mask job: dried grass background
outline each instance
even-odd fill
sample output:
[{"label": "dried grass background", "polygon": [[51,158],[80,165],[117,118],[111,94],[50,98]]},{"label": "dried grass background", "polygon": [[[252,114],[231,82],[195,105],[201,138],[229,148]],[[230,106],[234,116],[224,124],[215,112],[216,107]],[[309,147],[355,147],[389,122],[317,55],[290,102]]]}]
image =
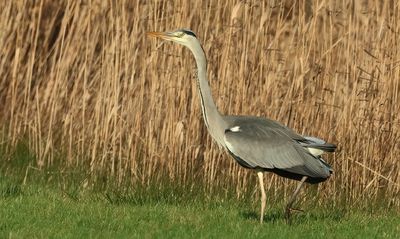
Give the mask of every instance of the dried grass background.
[{"label": "dried grass background", "polygon": [[[239,167],[233,159],[215,145],[208,134],[201,117],[200,103],[194,81],[195,65],[190,52],[182,47],[146,37],[145,31],[161,31],[189,28],[196,32],[208,57],[209,79],[217,105],[222,113],[265,116],[283,122],[302,134],[318,136],[338,145],[337,153],[324,157],[336,170],[330,180],[319,186],[319,198],[344,199],[348,202],[385,200],[388,204],[399,206],[400,178],[400,95],[400,7],[397,1],[382,0],[366,1],[236,1],[232,0],[200,1],[130,1],[126,0],[116,1],[89,0],[85,1],[16,0],[0,2],[0,119],[2,126],[3,143],[10,152],[19,141],[27,140],[30,150],[37,156],[33,166],[40,169],[55,165],[64,168],[86,168],[94,182],[102,177],[115,179],[119,184],[142,185],[171,183],[189,188],[195,185],[203,185],[205,194],[212,194],[217,190],[233,191],[240,197],[258,190],[254,173]],[[268,173],[266,182],[270,197],[289,193],[294,183]]]}]

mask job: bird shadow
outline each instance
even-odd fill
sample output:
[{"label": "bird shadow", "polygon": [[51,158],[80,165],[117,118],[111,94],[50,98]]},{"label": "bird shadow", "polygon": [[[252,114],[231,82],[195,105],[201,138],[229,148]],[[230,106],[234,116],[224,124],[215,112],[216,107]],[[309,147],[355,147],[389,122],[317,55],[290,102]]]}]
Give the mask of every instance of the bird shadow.
[{"label": "bird shadow", "polygon": [[[283,219],[283,213],[275,212],[270,212],[272,213],[265,214],[263,220],[265,222],[275,222],[280,220]],[[259,221],[260,219],[260,214],[255,212],[256,211],[243,211],[239,214],[246,220],[255,221]]]},{"label": "bird shadow", "polygon": [[[339,221],[345,217],[346,212],[342,211],[326,211],[324,212],[297,212],[292,214],[291,224],[300,224],[307,223],[315,221],[327,220],[332,221]],[[284,222],[285,220],[284,213],[283,209],[279,211],[273,211],[265,214],[263,220],[266,223],[271,223]],[[260,214],[254,211],[241,211],[240,216],[246,220],[253,221],[259,221],[260,217]]]}]

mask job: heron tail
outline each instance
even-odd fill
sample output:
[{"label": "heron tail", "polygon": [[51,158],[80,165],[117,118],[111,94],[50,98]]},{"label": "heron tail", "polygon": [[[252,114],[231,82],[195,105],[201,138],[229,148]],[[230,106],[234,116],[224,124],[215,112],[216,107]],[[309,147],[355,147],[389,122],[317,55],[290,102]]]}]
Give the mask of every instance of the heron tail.
[{"label": "heron tail", "polygon": [[336,150],[337,146],[333,144],[327,143],[323,140],[315,137],[305,136],[307,137],[303,137],[308,141],[306,142],[302,142],[304,147],[316,149],[326,152],[333,152]]}]

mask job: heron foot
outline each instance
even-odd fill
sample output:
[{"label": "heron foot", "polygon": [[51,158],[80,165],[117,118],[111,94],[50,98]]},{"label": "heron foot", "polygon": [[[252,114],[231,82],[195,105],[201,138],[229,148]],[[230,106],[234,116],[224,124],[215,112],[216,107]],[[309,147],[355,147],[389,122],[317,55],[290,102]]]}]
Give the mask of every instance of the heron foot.
[{"label": "heron foot", "polygon": [[287,224],[291,224],[291,213],[294,212],[304,212],[304,210],[300,209],[293,208],[289,207],[286,207],[285,210],[285,219]]}]

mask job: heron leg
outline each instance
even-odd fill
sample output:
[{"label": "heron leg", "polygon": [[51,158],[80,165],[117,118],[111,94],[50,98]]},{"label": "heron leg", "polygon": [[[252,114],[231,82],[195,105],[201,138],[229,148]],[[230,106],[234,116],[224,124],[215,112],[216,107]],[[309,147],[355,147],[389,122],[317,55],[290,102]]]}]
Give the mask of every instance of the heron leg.
[{"label": "heron leg", "polygon": [[257,174],[259,179],[261,192],[261,208],[260,223],[263,223],[264,212],[266,204],[266,195],[264,185],[263,177],[263,173],[262,171],[258,171]]},{"label": "heron leg", "polygon": [[301,188],[305,181],[306,181],[307,177],[308,176],[303,176],[303,177],[295,190],[293,194],[290,198],[286,206],[285,211],[285,218],[287,223],[290,223],[290,218],[291,212],[292,210],[297,211],[302,211],[300,210],[291,208],[294,202],[296,197],[300,191]]}]

